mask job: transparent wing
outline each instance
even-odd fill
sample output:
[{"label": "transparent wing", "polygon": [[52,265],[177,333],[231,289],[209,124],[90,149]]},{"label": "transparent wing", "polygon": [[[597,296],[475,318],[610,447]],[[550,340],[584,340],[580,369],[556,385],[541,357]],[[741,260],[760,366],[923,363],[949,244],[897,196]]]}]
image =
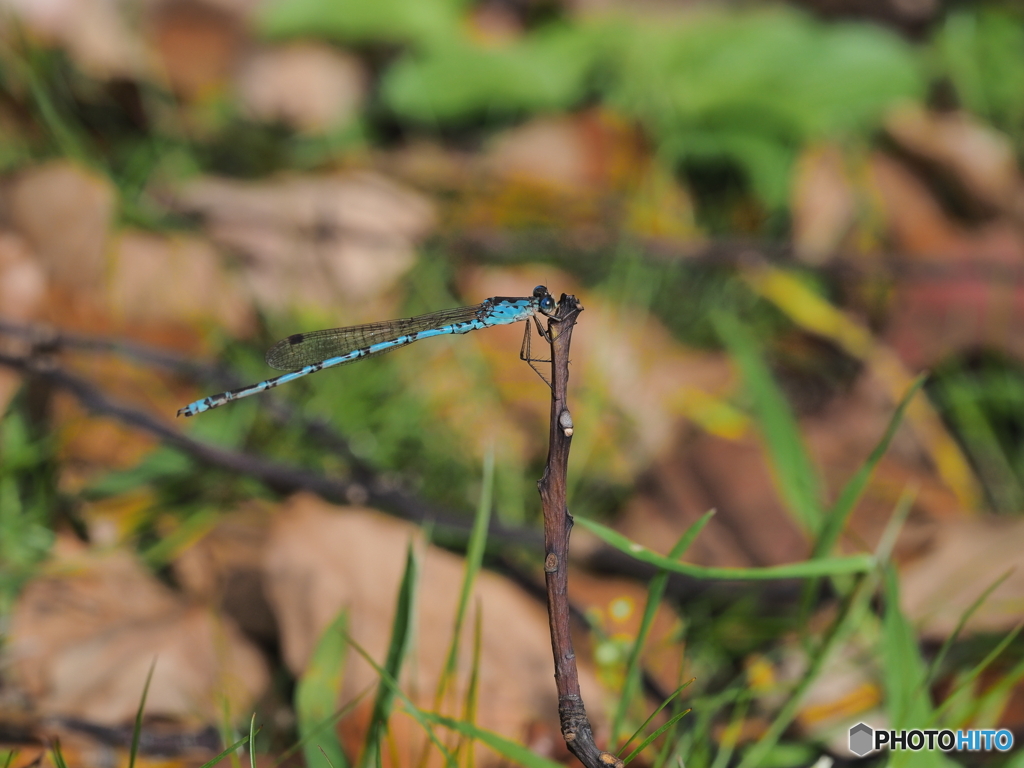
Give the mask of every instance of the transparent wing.
[{"label": "transparent wing", "polygon": [[[478,317],[485,308],[484,303],[471,306],[449,309],[410,318],[378,322],[349,327],[294,334],[282,340],[269,349],[266,355],[266,363],[277,370],[291,371],[382,342],[393,341],[405,336],[455,323],[468,321]],[[382,354],[394,348],[374,352],[374,355]]]}]

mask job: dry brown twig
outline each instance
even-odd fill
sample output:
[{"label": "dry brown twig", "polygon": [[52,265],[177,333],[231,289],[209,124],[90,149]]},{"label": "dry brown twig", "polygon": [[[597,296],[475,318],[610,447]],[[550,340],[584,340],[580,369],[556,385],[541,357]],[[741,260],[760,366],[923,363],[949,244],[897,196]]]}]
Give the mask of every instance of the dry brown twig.
[{"label": "dry brown twig", "polygon": [[575,656],[570,633],[570,606],[568,598],[568,557],[570,532],[573,522],[566,505],[567,467],[573,427],[567,404],[568,366],[572,332],[577,318],[583,307],[575,296],[561,295],[555,316],[548,321],[552,365],[551,386],[552,394],[549,453],[544,473],[538,484],[544,517],[545,569],[548,611],[553,653],[561,732],[568,748],[588,768],[622,768],[623,761],[596,746],[581,694]]}]

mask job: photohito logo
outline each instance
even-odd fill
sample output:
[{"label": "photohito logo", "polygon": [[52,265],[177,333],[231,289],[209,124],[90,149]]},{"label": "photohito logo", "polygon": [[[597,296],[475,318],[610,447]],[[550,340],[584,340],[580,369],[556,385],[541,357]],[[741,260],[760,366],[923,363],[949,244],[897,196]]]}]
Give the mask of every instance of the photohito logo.
[{"label": "photohito logo", "polygon": [[854,754],[861,757],[867,754],[873,750],[873,728],[862,722],[850,728],[849,735],[849,749]]},{"label": "photohito logo", "polygon": [[862,722],[851,727],[849,731],[849,749],[853,754],[862,757],[873,751],[885,748],[892,750],[925,751],[986,751],[997,750],[1003,752],[1010,750],[1014,742],[1013,734],[1008,729],[994,730],[975,729],[954,731],[947,729],[905,730],[876,730]]}]

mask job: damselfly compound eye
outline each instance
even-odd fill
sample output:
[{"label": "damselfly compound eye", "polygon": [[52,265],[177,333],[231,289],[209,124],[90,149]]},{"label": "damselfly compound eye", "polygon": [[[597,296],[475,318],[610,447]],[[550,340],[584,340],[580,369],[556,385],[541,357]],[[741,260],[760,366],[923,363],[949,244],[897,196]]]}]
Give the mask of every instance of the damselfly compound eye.
[{"label": "damselfly compound eye", "polygon": [[540,304],[540,308],[543,313],[548,313],[554,310],[556,303],[554,299],[549,295],[541,299]]}]

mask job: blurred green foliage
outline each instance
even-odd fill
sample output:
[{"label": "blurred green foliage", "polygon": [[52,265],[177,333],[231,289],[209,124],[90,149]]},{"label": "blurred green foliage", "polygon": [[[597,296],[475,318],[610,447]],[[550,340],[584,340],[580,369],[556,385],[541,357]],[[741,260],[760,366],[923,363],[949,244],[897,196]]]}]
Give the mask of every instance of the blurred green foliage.
[{"label": "blurred green foliage", "polygon": [[334,727],[336,712],[344,678],[345,665],[348,649],[348,609],[344,608],[321,633],[305,671],[297,683],[294,703],[306,766],[321,766],[327,764],[341,768],[347,768],[351,765],[346,756]]},{"label": "blurred green foliage", "polygon": [[929,387],[929,394],[962,444],[976,471],[993,510],[1007,514],[1017,514],[1024,506],[1024,371],[1019,363],[1000,355],[984,354],[950,360],[936,371],[935,380]]},{"label": "blurred green foliage", "polygon": [[992,123],[1015,138],[1018,143],[1024,138],[1024,10],[1007,5],[992,7],[967,7],[949,14],[935,36],[934,44],[937,74],[948,78],[961,105]]},{"label": "blurred green foliage", "polygon": [[[489,41],[473,29],[466,0],[271,0],[258,15],[258,29],[270,40],[313,37],[370,50],[377,88],[356,129],[313,141],[277,126],[250,123],[226,100],[210,129],[179,136],[173,121],[161,120],[158,133],[136,123],[123,99],[54,62],[62,58],[35,50],[17,65],[7,56],[0,67],[0,89],[32,98],[35,112],[59,153],[88,158],[106,167],[135,200],[149,173],[167,170],[158,160],[172,150],[189,157],[189,167],[243,176],[263,175],[298,163],[309,168],[371,139],[382,118],[413,130],[487,129],[539,113],[560,112],[599,102],[636,121],[646,132],[660,156],[678,169],[725,166],[739,173],[749,191],[770,213],[786,210],[793,159],[806,144],[825,139],[855,144],[868,143],[889,107],[902,100],[924,101],[936,84],[948,83],[955,101],[1010,134],[1019,144],[1024,138],[1024,12],[1010,5],[965,6],[949,13],[924,44],[915,44],[877,25],[822,22],[788,6],[693,11],[670,19],[552,17],[511,40]],[[10,167],[45,152],[37,137],[3,130],[0,167]],[[144,114],[154,118],[171,106],[150,84],[139,94]]]},{"label": "blurred green foliage", "polygon": [[615,68],[606,97],[611,104],[636,119],[650,132],[664,156],[677,163],[727,159],[743,169],[754,192],[770,208],[783,208],[788,200],[791,163],[801,146],[818,139],[851,139],[877,128],[886,109],[901,99],[920,99],[926,86],[911,46],[880,27],[852,24],[821,25],[793,10],[775,9],[762,12],[730,15],[709,14],[677,26],[637,27],[624,36],[620,62]]},{"label": "blurred green foliage", "polygon": [[30,426],[20,411],[13,409],[0,421],[0,617],[5,616],[22,585],[36,573],[36,566],[47,555],[54,540],[51,515],[56,506],[56,485],[53,474],[52,440],[33,436]]},{"label": "blurred green foliage", "polygon": [[371,3],[364,0],[281,0],[264,5],[258,23],[268,37],[315,36],[343,43],[369,44],[376,43],[406,44],[426,48],[446,45],[457,35],[461,22],[461,12],[466,4],[463,0],[375,0]]},{"label": "blurred green foliage", "polygon": [[[665,23],[647,23],[623,19],[547,24],[512,43],[491,46],[474,40],[451,20],[451,2],[414,3],[396,0],[375,5],[308,0],[271,4],[263,21],[270,35],[313,34],[354,43],[378,41],[384,36],[422,43],[383,72],[380,99],[399,119],[435,128],[573,108],[594,97],[635,119],[645,128],[665,158],[676,164],[726,160],[743,170],[754,192],[770,210],[786,206],[792,160],[801,146],[816,139],[861,136],[877,127],[885,110],[900,99],[922,99],[926,89],[924,73],[912,46],[881,27],[856,24],[822,24],[790,8],[738,13],[708,12]],[[359,13],[343,14],[350,4],[362,7]]]},{"label": "blurred green foliage", "polygon": [[465,38],[454,38],[449,45],[403,58],[384,73],[381,96],[383,101],[399,118],[438,128],[453,124],[464,124],[471,120],[499,118],[537,112],[564,110],[581,103],[587,93],[588,76],[601,53],[602,35],[585,26],[554,25],[527,36],[520,41],[503,47],[484,47]]}]

